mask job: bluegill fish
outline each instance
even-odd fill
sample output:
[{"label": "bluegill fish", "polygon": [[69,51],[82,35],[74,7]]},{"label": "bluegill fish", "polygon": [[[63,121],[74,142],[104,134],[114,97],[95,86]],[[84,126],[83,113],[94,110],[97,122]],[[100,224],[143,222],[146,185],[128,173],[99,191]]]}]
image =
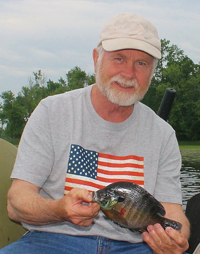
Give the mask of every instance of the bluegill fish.
[{"label": "bluegill fish", "polygon": [[101,209],[108,218],[116,223],[122,227],[128,228],[132,231],[137,231],[141,232],[145,231],[148,225],[153,225],[157,223],[161,224],[163,228],[170,227],[177,230],[181,230],[182,226],[179,222],[173,221],[164,217],[166,212],[164,208],[160,202],[155,199],[152,195],[143,188],[136,184],[128,182],[117,182],[111,184],[104,188],[92,193],[92,202],[96,202],[100,205]]}]

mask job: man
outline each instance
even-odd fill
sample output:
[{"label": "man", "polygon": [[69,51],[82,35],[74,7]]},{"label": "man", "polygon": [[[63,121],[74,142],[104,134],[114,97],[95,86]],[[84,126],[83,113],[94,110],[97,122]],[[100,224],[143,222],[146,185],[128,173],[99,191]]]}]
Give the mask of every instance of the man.
[{"label": "man", "polygon": [[[160,42],[156,30],[152,24],[136,14],[120,14],[109,21],[101,33],[97,49],[93,50],[93,56],[96,75],[96,84],[85,88],[44,99],[37,107],[29,120],[22,137],[14,170],[11,177],[14,179],[8,195],[8,212],[11,219],[21,222],[30,232],[19,241],[1,250],[0,253],[76,253],[88,254],[93,253],[182,253],[188,249],[189,224],[181,208],[181,190],[179,178],[181,162],[179,150],[173,129],[150,109],[138,101],[142,99],[148,89],[157,61],[161,56]],[[183,227],[181,231],[177,231],[170,228],[164,229],[158,224],[148,226],[147,231],[142,234],[132,232],[127,229],[120,227],[104,217],[97,204],[91,202],[91,195],[89,191],[93,191],[120,180],[132,181],[142,186],[155,196],[162,203],[166,210],[166,217],[182,222]]]}]

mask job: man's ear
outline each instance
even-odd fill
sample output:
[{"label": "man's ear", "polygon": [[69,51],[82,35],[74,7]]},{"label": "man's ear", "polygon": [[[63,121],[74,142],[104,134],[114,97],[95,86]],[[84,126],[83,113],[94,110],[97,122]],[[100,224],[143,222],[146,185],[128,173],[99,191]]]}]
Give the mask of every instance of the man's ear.
[{"label": "man's ear", "polygon": [[93,50],[93,54],[94,68],[96,74],[97,62],[99,55],[96,48]]}]

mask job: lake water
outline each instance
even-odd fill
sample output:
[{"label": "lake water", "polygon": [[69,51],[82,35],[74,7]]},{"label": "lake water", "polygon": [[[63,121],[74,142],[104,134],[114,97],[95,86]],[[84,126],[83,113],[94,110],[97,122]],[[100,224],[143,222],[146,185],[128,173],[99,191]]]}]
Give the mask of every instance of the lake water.
[{"label": "lake water", "polygon": [[200,193],[200,162],[198,163],[189,164],[187,161],[183,162],[181,172],[182,193],[183,199],[183,208],[185,211],[187,200],[189,199],[193,196],[198,193]]}]

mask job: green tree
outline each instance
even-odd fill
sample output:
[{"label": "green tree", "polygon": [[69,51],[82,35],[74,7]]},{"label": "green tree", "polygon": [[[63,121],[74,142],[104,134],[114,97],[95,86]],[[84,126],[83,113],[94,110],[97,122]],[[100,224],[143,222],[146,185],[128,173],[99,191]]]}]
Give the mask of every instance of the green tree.
[{"label": "green tree", "polygon": [[166,88],[170,87],[175,89],[177,93],[173,106],[172,110],[170,114],[169,122],[173,127],[176,131],[178,139],[181,140],[200,140],[200,131],[198,127],[199,123],[199,117],[200,79],[199,70],[200,66],[192,61],[188,56],[184,55],[183,49],[182,51],[175,45],[170,45],[170,42],[166,40],[162,40],[162,58],[158,62],[158,64],[148,92],[143,101],[146,104],[152,108],[156,112],[157,112]]},{"label": "green tree", "polygon": [[6,91],[2,93],[0,97],[3,99],[3,106],[1,103],[1,112],[0,117],[2,125],[3,125],[9,122],[9,120],[12,108],[13,103],[15,100],[15,96],[12,91],[8,90],[10,91]]},{"label": "green tree", "polygon": [[13,138],[20,138],[25,125],[27,119],[24,118],[24,115],[26,115],[26,109],[17,103],[17,101],[16,100],[13,104],[12,111],[11,109],[10,115],[9,122],[5,131],[6,134]]},{"label": "green tree", "polygon": [[74,89],[83,88],[85,85],[87,81],[87,76],[86,72],[81,70],[80,68],[76,66],[77,67],[73,67],[75,68],[71,70],[66,74],[67,78],[67,91],[74,90]]},{"label": "green tree", "polygon": [[90,75],[88,74],[86,78],[86,85],[91,85],[95,83],[96,82],[95,79],[95,74]]},{"label": "green tree", "polygon": [[67,91],[67,86],[66,81],[62,78],[60,78],[58,82],[54,82],[51,80],[50,79],[47,83],[47,91],[48,95],[53,95],[63,93]]},{"label": "green tree", "polygon": [[3,104],[0,105],[0,122],[1,120],[0,131],[2,132],[4,126],[6,126],[5,131],[6,134],[14,138],[20,138],[23,129],[31,114],[39,102],[44,98],[48,96],[61,93],[86,86],[94,83],[95,79],[95,75],[88,75],[78,67],[76,67],[67,73],[67,81],[61,77],[57,82],[50,80],[46,82],[45,76],[40,69],[38,72],[33,72],[33,76],[29,80],[29,86],[23,86],[21,90],[16,97],[11,91],[2,92],[1,97],[3,100]]}]

